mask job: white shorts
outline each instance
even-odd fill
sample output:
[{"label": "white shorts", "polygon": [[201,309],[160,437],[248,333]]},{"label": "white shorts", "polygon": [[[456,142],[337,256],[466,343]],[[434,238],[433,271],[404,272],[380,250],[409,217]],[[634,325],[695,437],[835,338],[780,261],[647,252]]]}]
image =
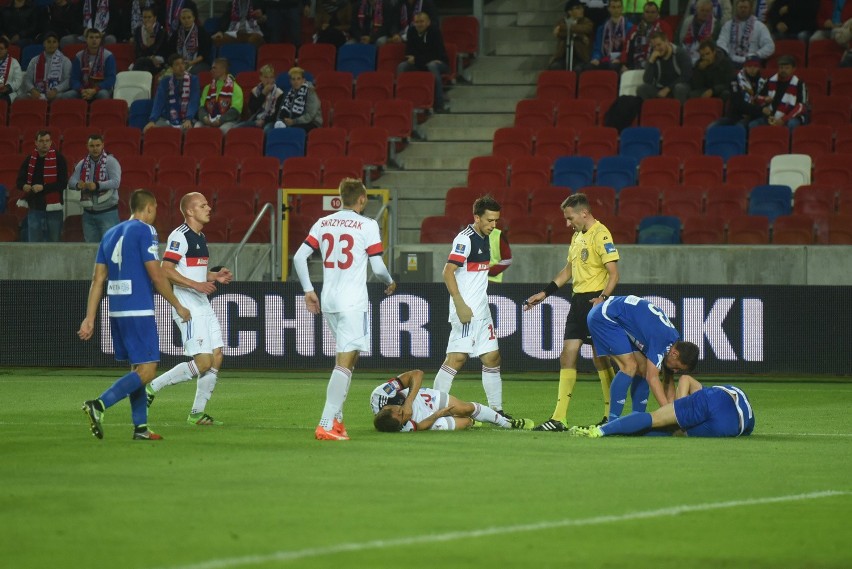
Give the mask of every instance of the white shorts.
[{"label": "white shorts", "polygon": [[174,319],[181,332],[185,354],[191,357],[200,354],[212,354],[216,348],[222,348],[224,344],[222,338],[221,327],[211,306],[190,308],[192,319],[183,323],[179,317]]},{"label": "white shorts", "polygon": [[447,348],[446,353],[465,353],[471,356],[480,356],[498,350],[497,338],[492,319],[490,315],[486,318],[473,320],[467,324],[452,321],[452,328]]},{"label": "white shorts", "polygon": [[323,313],[335,340],[337,353],[345,353],[355,351],[368,351],[370,347],[370,333],[366,311],[354,311],[350,312]]},{"label": "white shorts", "polygon": [[448,417],[442,417],[436,420],[430,428],[430,430],[439,430],[452,431],[456,429],[456,425],[454,417]]}]

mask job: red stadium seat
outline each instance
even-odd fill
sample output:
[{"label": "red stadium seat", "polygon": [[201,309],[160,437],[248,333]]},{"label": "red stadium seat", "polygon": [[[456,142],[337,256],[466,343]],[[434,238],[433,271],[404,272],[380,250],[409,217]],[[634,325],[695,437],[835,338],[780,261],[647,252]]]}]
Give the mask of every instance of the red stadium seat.
[{"label": "red stadium seat", "polygon": [[686,187],[679,188],[670,188],[661,190],[663,196],[661,210],[662,215],[676,216],[682,219],[701,215],[704,210],[704,200],[705,192],[704,188]]},{"label": "red stadium seat", "polygon": [[826,125],[803,125],[794,129],[792,133],[792,153],[797,154],[807,154],[814,158],[822,154],[830,154],[832,151],[832,143],[833,131],[832,126]]},{"label": "red stadium seat", "polygon": [[377,66],[377,71],[384,71],[396,74],[398,66],[405,58],[406,43],[398,42],[400,43],[386,43],[379,47],[378,51]]},{"label": "red stadium seat", "polygon": [[725,220],[719,217],[713,217],[705,215],[693,216],[683,218],[683,228],[681,234],[681,240],[683,244],[703,245],[706,244],[723,244],[725,241]]},{"label": "red stadium seat", "polygon": [[298,53],[298,66],[311,73],[314,77],[318,76],[322,72],[335,70],[336,54],[336,49],[334,45],[328,44],[312,44],[308,43],[301,46]]},{"label": "red stadium seat", "polygon": [[496,188],[502,188],[507,186],[507,173],[509,162],[507,158],[500,156],[479,156],[471,159],[469,164],[467,184],[472,188],[481,188],[485,189]]},{"label": "red stadium seat", "polygon": [[835,132],[835,140],[834,153],[852,155],[852,124],[843,124],[841,125],[836,125]]},{"label": "red stadium seat", "polygon": [[254,128],[232,128],[225,134],[223,155],[235,157],[242,162],[246,158],[263,156],[264,133],[262,129]]},{"label": "red stadium seat", "polygon": [[835,203],[837,191],[833,186],[825,185],[805,185],[798,187],[794,195],[793,212],[797,214],[807,215],[813,218],[820,218],[829,216],[834,214],[836,209]]},{"label": "red stadium seat", "polygon": [[696,186],[708,188],[722,185],[723,181],[723,173],[724,163],[722,158],[718,156],[695,156],[684,159],[683,176],[683,186]]},{"label": "red stadium seat", "polygon": [[296,57],[296,49],[295,45],[288,43],[266,43],[258,47],[257,56],[256,67],[258,71],[265,65],[272,65],[276,75],[283,72],[289,71],[294,65]]},{"label": "red stadium seat", "polygon": [[171,127],[154,127],[143,133],[143,142],[142,151],[143,155],[157,157],[172,157],[181,155],[182,141],[182,130]]},{"label": "red stadium seat", "polygon": [[220,219],[226,218],[230,220],[241,217],[247,217],[253,222],[255,212],[254,195],[246,195],[232,191],[227,193],[223,192],[217,196],[215,212]]},{"label": "red stadium seat", "polygon": [[122,158],[120,163],[122,169],[121,184],[121,188],[130,190],[140,188],[150,188],[154,183],[156,171],[156,159],[152,157],[135,155]]},{"label": "red stadium seat", "polygon": [[320,159],[311,157],[292,157],[285,160],[282,173],[282,186],[285,188],[321,188],[322,162]]},{"label": "red stadium seat", "polygon": [[582,99],[589,99],[597,101],[608,100],[614,100],[618,95],[618,75],[615,71],[605,70],[584,71],[580,76],[579,80],[577,98]]},{"label": "red stadium seat", "polygon": [[727,240],[729,244],[748,244],[757,245],[769,243],[769,222],[767,217],[761,216],[742,215],[730,219],[728,225],[728,236]]},{"label": "red stadium seat", "polygon": [[135,49],[133,44],[119,42],[111,44],[106,48],[113,54],[116,64],[116,71],[118,72],[127,71],[129,67],[135,60]]},{"label": "red stadium seat", "polygon": [[0,155],[6,156],[12,154],[18,154],[21,149],[21,132],[19,128],[15,126],[11,127],[0,125]]},{"label": "red stadium seat", "polygon": [[614,216],[616,208],[616,193],[614,188],[603,186],[587,186],[578,190],[586,195],[594,214],[599,215]]},{"label": "red stadium seat", "polygon": [[197,164],[194,158],[177,155],[160,157],[159,162],[156,183],[160,185],[174,188],[184,186],[196,186]]},{"label": "red stadium seat", "polygon": [[510,187],[517,188],[524,188],[528,189],[540,187],[545,187],[550,185],[551,171],[551,162],[548,158],[540,156],[521,156],[514,158],[511,162],[511,168]]},{"label": "red stadium seat", "polygon": [[239,162],[236,158],[229,156],[224,156],[212,155],[201,158],[199,168],[198,185],[201,187],[217,189],[236,186],[237,184],[239,168]]},{"label": "red stadium seat", "polygon": [[24,159],[29,154],[17,154],[19,155],[5,156],[0,161],[0,183],[6,186],[10,194],[13,192],[17,185],[17,178],[19,170]]},{"label": "red stadium seat", "polygon": [[781,154],[788,154],[790,150],[790,135],[788,129],[778,128],[774,126],[765,125],[755,127],[750,129],[748,135],[748,153],[751,155],[759,155],[770,157]]},{"label": "red stadium seat", "polygon": [[833,244],[852,245],[852,215],[838,215],[829,218],[827,231],[828,235],[827,240],[828,244]]},{"label": "red stadium seat", "polygon": [[468,58],[476,56],[479,48],[479,21],[473,16],[445,16],[440,20],[441,31],[445,43],[455,44],[460,54]]},{"label": "red stadium seat", "polygon": [[16,99],[11,106],[8,126],[29,127],[35,127],[47,125],[47,117],[48,103],[42,100],[24,99]]},{"label": "red stadium seat", "polygon": [[557,114],[556,125],[560,127],[568,127],[578,129],[597,126],[597,101],[590,99],[568,99],[559,101],[557,105]]},{"label": "red stadium seat", "polygon": [[659,98],[647,100],[643,102],[640,119],[640,126],[646,126],[657,127],[662,131],[670,127],[678,127],[681,123],[681,103],[678,99]]},{"label": "red stadium seat", "polygon": [[814,243],[815,238],[814,221],[810,216],[794,214],[792,215],[783,215],[776,218],[773,223],[772,230],[772,244],[798,245],[809,245]]},{"label": "red stadium seat", "polygon": [[831,95],[845,95],[852,92],[852,68],[848,67],[841,68],[836,68],[831,70],[831,74],[830,91]]},{"label": "red stadium seat", "polygon": [[526,99],[518,102],[516,106],[514,125],[516,127],[528,128],[535,134],[543,128],[553,127],[554,121],[554,106],[552,102],[548,100],[538,99]]},{"label": "red stadium seat", "polygon": [[377,170],[383,168],[387,165],[388,149],[388,131],[379,127],[365,127],[363,128],[353,128],[350,132],[347,155],[356,157],[361,159],[368,170]]},{"label": "red stadium seat", "polygon": [[343,178],[351,178],[362,179],[364,166],[360,158],[350,156],[341,156],[327,159],[324,163],[322,186],[326,188],[337,188]]},{"label": "red stadium seat", "polygon": [[311,130],[308,135],[307,146],[307,156],[317,158],[323,161],[329,158],[346,155],[346,130],[341,127],[325,127]]},{"label": "red stadium seat", "polygon": [[[183,155],[193,157],[198,160],[210,156],[217,157],[222,155],[223,136],[220,129],[205,128],[193,129],[186,130],[183,148]],[[237,158],[229,156],[231,158]]]},{"label": "red stadium seat", "polygon": [[[255,70],[245,70],[236,74],[235,78],[236,82],[244,92],[247,99],[251,90],[261,83],[260,78],[260,73]],[[244,110],[248,111],[246,103]]]},{"label": "red stadium seat", "polygon": [[637,235],[638,219],[619,215],[609,215],[602,217],[598,217],[610,231],[613,241],[616,245],[623,244],[636,244]]},{"label": "red stadium seat", "polygon": [[383,102],[374,108],[373,126],[383,128],[388,131],[389,160],[394,162],[396,158],[396,152],[402,149],[412,135],[414,110],[411,101],[392,99]]},{"label": "red stadium seat", "polygon": [[50,114],[48,120],[48,126],[54,129],[62,129],[70,127],[85,125],[87,121],[88,107],[88,103],[81,99],[57,99],[50,105]]},{"label": "red stadium seat", "polygon": [[783,55],[787,55],[791,56],[795,59],[797,68],[796,72],[798,75],[800,71],[806,68],[806,43],[798,39],[774,39],[775,50],[766,63],[766,68],[775,70],[778,67],[777,62],[778,58]]},{"label": "red stadium seat", "polygon": [[548,242],[548,226],[542,224],[533,216],[527,215],[525,219],[517,219],[514,225],[509,226],[507,233],[508,237],[513,244],[544,244]]},{"label": "red stadium seat", "polygon": [[473,202],[487,192],[480,189],[463,186],[450,188],[446,195],[444,207],[444,215],[456,219],[460,226],[470,222],[472,218],[472,206]]},{"label": "red stadium seat", "polygon": [[852,155],[844,154],[832,154],[817,157],[814,164],[814,176],[813,183],[818,184],[825,184],[839,186],[852,186]]},{"label": "red stadium seat", "polygon": [[280,162],[275,157],[254,156],[242,160],[239,181],[240,186],[256,190],[269,191],[274,191],[278,189],[279,185]]},{"label": "red stadium seat", "polygon": [[421,223],[421,228],[420,243],[452,243],[462,227],[455,218],[446,216],[430,216],[424,218]]},{"label": "red stadium seat", "polygon": [[828,70],[821,68],[796,68],[796,74],[805,84],[809,96],[816,95],[824,96],[828,95],[829,74]]},{"label": "red stadium seat", "polygon": [[717,98],[697,98],[693,99],[688,99],[683,106],[683,111],[682,126],[696,126],[703,129],[722,116],[723,104],[722,100]]},{"label": "red stadium seat", "polygon": [[680,127],[672,127],[668,128],[663,132],[662,141],[662,150],[661,154],[664,156],[684,158],[703,154],[703,141],[704,133],[702,128],[691,126],[684,126]]},{"label": "red stadium seat", "polygon": [[[394,98],[394,82],[395,76],[393,72],[389,71],[366,71],[359,74],[355,88],[355,99],[370,101],[372,103],[379,101],[386,101]],[[382,105],[376,105],[377,108]]]},{"label": "red stadium seat", "polygon": [[334,105],[332,119],[333,126],[345,129],[348,132],[355,128],[361,128],[371,126],[372,117],[372,106],[371,102],[363,100],[353,100],[340,100]]},{"label": "red stadium seat", "polygon": [[126,157],[139,155],[141,144],[141,131],[133,127],[111,127],[104,131],[105,150],[111,154],[115,155],[119,161],[123,161]]},{"label": "red stadium seat", "polygon": [[749,188],[733,186],[719,186],[709,189],[706,194],[705,212],[708,217],[717,217],[727,220],[746,213],[748,204]]},{"label": "red stadium seat", "polygon": [[329,101],[334,107],[339,101],[346,100],[351,100],[353,97],[353,77],[352,73],[335,71],[324,71],[316,76],[316,86],[317,94],[322,101]]},{"label": "red stadium seat", "polygon": [[504,127],[496,130],[493,139],[493,145],[492,154],[495,156],[501,156],[510,159],[520,156],[529,156],[532,154],[533,138],[533,134],[530,129],[521,127]]},{"label": "red stadium seat", "polygon": [[815,68],[834,69],[839,66],[844,50],[838,43],[832,40],[827,39],[825,40],[818,40],[809,42],[808,49],[808,68]]},{"label": "red stadium seat", "polygon": [[549,101],[554,105],[563,100],[576,98],[577,75],[574,71],[550,70],[540,72],[537,82],[536,99]]},{"label": "red stadium seat", "polygon": [[726,163],[726,183],[734,185],[751,187],[767,183],[767,169],[768,164],[764,156],[760,154],[748,154],[731,156]]},{"label": "red stadium seat", "polygon": [[650,156],[643,159],[640,164],[639,171],[639,186],[652,186],[665,189],[678,187],[680,184],[680,174],[682,162],[678,157],[665,156]]},{"label": "red stadium seat", "polygon": [[[565,225],[565,220],[561,205],[562,203],[571,193],[570,189],[550,186],[541,186],[539,187],[532,187],[530,194],[530,213],[549,225]],[[593,212],[597,211],[596,207]]]},{"label": "red stadium seat", "polygon": [[655,187],[637,186],[629,186],[622,189],[618,196],[618,209],[619,215],[623,215],[639,219],[649,216],[658,215],[659,211],[660,189]]},{"label": "red stadium seat", "polygon": [[572,156],[575,154],[576,136],[576,132],[573,128],[565,127],[550,127],[539,130],[536,136],[535,147],[535,155],[546,157],[552,162],[557,158],[564,156]]},{"label": "red stadium seat", "polygon": [[408,100],[412,102],[417,113],[432,108],[434,100],[434,78],[430,72],[413,71],[400,74],[397,78],[396,91],[395,98]]},{"label": "red stadium seat", "polygon": [[578,133],[577,150],[577,155],[582,156],[588,156],[596,160],[596,161],[605,156],[612,156],[618,154],[618,132],[615,128],[609,127],[588,127],[579,129]]},{"label": "red stadium seat", "polygon": [[0,99],[0,126],[6,126],[8,123],[8,111],[9,103],[4,99]]},{"label": "red stadium seat", "polygon": [[128,115],[128,106],[126,102],[122,100],[108,99],[97,99],[91,102],[89,117],[89,125],[97,128],[104,129],[118,126],[122,127],[127,125]]},{"label": "red stadium seat", "polygon": [[[229,242],[238,243],[244,238],[255,219],[254,214],[242,214],[231,219],[229,231]],[[264,243],[268,244],[270,241],[270,230],[268,218],[260,219],[260,221],[246,241],[248,243]]]},{"label": "red stadium seat", "polygon": [[847,95],[834,95],[826,97],[812,96],[809,100],[811,107],[811,123],[818,125],[820,124],[832,126],[849,123],[852,106],[852,99]]}]

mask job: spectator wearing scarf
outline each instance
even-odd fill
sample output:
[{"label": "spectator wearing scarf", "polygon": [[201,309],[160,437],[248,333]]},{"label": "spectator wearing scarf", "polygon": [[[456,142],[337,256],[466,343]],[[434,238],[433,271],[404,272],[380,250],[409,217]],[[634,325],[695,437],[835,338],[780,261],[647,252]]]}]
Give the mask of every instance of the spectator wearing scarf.
[{"label": "spectator wearing scarf", "polygon": [[0,100],[5,100],[10,103],[15,100],[18,90],[23,82],[23,74],[19,62],[9,54],[9,47],[10,43],[8,39],[4,37],[0,37]]},{"label": "spectator wearing scarf", "polygon": [[[733,4],[735,0],[710,0],[714,19],[719,22],[719,26],[721,26],[732,18],[733,12]],[[703,0],[689,0],[689,4],[684,13],[688,16],[696,15],[697,10],[697,5],[701,4]]]},{"label": "spectator wearing scarf", "polygon": [[63,193],[68,181],[67,165],[63,156],[53,147],[50,132],[46,130],[39,130],[36,135],[34,148],[30,155],[24,159],[19,170],[16,184],[23,196],[18,202],[18,206],[28,208],[27,223],[29,242],[59,242],[64,217],[62,202]]},{"label": "spectator wearing scarf", "polygon": [[242,122],[237,126],[263,128],[267,130],[273,128],[284,93],[275,83],[276,76],[274,68],[267,64],[259,70],[261,82],[251,90],[248,102],[250,117],[247,121]]},{"label": "spectator wearing scarf", "polygon": [[121,168],[117,160],[105,151],[103,136],[94,133],[88,140],[88,154],[76,166],[68,182],[68,186],[81,192],[80,204],[83,208],[82,224],[85,242],[98,243],[109,229],[119,223],[118,206],[119,196],[118,191],[121,180]]},{"label": "spectator wearing scarf", "polygon": [[134,29],[135,62],[132,67],[133,70],[151,72],[155,77],[162,70],[165,60],[168,55],[167,37],[165,29],[157,21],[155,9],[151,7],[145,7],[142,11],[142,23]]},{"label": "spectator wearing scarf", "polygon": [[188,8],[197,18],[197,4],[192,0],[165,0],[165,2],[160,2],[160,11],[158,14],[158,21],[162,22],[170,39],[181,25],[180,15],[183,10]]},{"label": "spectator wearing scarf", "polygon": [[585,68],[590,69],[610,69],[618,71],[621,69],[621,62],[626,46],[626,39],[633,26],[622,16],[623,8],[622,0],[611,0],[608,7],[610,18],[598,28],[590,62]]},{"label": "spectator wearing scarf", "polygon": [[217,46],[227,43],[250,43],[257,46],[263,43],[264,39],[256,18],[263,15],[261,11],[254,8],[251,0],[232,0],[230,6],[226,8],[220,19],[220,29],[210,37]]},{"label": "spectator wearing scarf", "polygon": [[806,122],[807,118],[807,90],[805,84],[795,74],[796,63],[794,58],[788,55],[784,55],[778,58],[778,72],[767,80],[756,100],[757,104],[762,105],[763,117],[754,120],[749,124],[749,128],[760,125],[785,126],[792,130]]},{"label": "spectator wearing scarf", "polygon": [[736,75],[735,79],[731,81],[730,87],[731,95],[729,101],[727,116],[720,119],[709,126],[720,126],[740,125],[747,127],[750,122],[763,116],[762,111],[762,106],[757,103],[758,94],[763,90],[766,81],[761,75],[761,59],[756,55],[752,54],[747,57],[742,68]]},{"label": "spectator wearing scarf", "polygon": [[198,24],[197,15],[193,8],[182,8],[180,15],[180,25],[171,37],[169,48],[170,53],[178,53],[183,57],[188,73],[197,74],[211,69],[208,59],[211,48],[211,39],[206,30]]},{"label": "spectator wearing scarf", "polygon": [[[102,41],[103,45],[109,45],[117,42],[114,30],[120,17],[111,17],[111,12],[109,4],[109,0],[80,0],[79,4],[82,14],[82,35],[74,34],[62,37],[60,44],[61,48],[74,43],[85,42],[87,37],[88,30],[95,29],[99,31],[102,37]],[[115,8],[111,11],[117,13],[121,11],[121,7]]]},{"label": "spectator wearing scarf", "polygon": [[720,32],[717,44],[719,48],[725,51],[735,66],[741,67],[748,55],[755,54],[765,60],[775,52],[775,46],[768,28],[754,16],[751,0],[737,0],[735,18],[724,24]]},{"label": "spectator wearing scarf", "polygon": [[111,98],[112,92],[116,79],[116,62],[111,52],[102,47],[101,43],[102,33],[93,28],[86,31],[86,38],[87,48],[78,52],[72,61],[71,84],[71,89],[60,96],[64,98],[82,98],[88,101]]},{"label": "spectator wearing scarf", "polygon": [[28,98],[52,101],[69,89],[72,69],[72,63],[59,49],[59,39],[57,34],[53,32],[47,32],[43,40],[44,50],[39,56],[31,59],[26,71],[19,94],[20,98]]},{"label": "spectator wearing scarf", "polygon": [[218,127],[225,133],[236,125],[240,118],[243,107],[244,97],[242,89],[236,82],[233,76],[228,73],[228,61],[224,58],[216,58],[211,68],[212,74],[211,83],[203,88],[201,95],[197,121],[195,127]]},{"label": "spectator wearing scarf", "polygon": [[153,103],[149,121],[144,127],[143,132],[147,132],[150,128],[170,126],[184,130],[192,127],[193,118],[199,113],[200,89],[198,77],[186,72],[184,61],[180,54],[174,53],[169,58],[169,66],[172,74],[167,75],[159,82]]},{"label": "spectator wearing scarf", "polygon": [[633,28],[627,37],[626,55],[623,59],[623,70],[630,69],[644,69],[650,52],[650,35],[657,31],[662,31],[671,42],[673,39],[673,32],[668,23],[660,19],[659,6],[654,2],[649,0],[644,4],[642,19]]},{"label": "spectator wearing scarf", "polygon": [[383,45],[392,37],[399,34],[399,20],[393,17],[394,11],[390,0],[356,0],[355,4],[357,8],[350,31],[351,41],[369,44]]},{"label": "spectator wearing scarf", "polygon": [[679,40],[680,45],[686,48],[690,56],[693,65],[699,60],[699,46],[702,41],[718,39],[721,28],[721,20],[714,15],[712,0],[699,0],[695,6],[695,15],[686,18],[682,27]]},{"label": "spectator wearing scarf", "polygon": [[321,127],[323,123],[321,104],[320,100],[313,85],[305,79],[304,70],[298,67],[293,67],[288,73],[291,85],[290,90],[280,99],[281,103],[277,113],[277,120],[274,128],[292,127],[309,131],[317,127]]}]

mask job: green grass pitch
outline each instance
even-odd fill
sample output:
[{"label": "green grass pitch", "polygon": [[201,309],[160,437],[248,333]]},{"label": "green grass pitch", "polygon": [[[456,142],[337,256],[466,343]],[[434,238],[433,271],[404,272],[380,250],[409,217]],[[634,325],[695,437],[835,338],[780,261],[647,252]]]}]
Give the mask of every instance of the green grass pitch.
[{"label": "green grass pitch", "polygon": [[[0,565],[10,568],[199,569],[254,568],[560,568],[847,568],[852,566],[852,422],[849,417],[850,382],[818,382],[810,378],[757,378],[741,383],[756,409],[755,435],[740,439],[629,438],[577,439],[559,434],[485,428],[458,433],[381,434],[373,431],[367,398],[372,388],[390,375],[357,371],[345,410],[351,442],[315,442],[312,434],[324,401],[327,373],[224,371],[208,410],[224,427],[191,427],[184,422],[194,395],[194,381],[162,390],[150,411],[150,425],[166,439],[160,442],[132,441],[128,403],[122,402],[106,413],[104,441],[93,439],[79,405],[107,388],[122,370],[4,369],[0,375]],[[555,400],[555,374],[508,374],[503,387],[507,412],[541,421],[549,416]],[[569,412],[569,423],[594,423],[603,415],[599,383],[590,376],[581,376]],[[466,372],[454,383],[453,394],[466,400],[485,400],[476,372]]]}]

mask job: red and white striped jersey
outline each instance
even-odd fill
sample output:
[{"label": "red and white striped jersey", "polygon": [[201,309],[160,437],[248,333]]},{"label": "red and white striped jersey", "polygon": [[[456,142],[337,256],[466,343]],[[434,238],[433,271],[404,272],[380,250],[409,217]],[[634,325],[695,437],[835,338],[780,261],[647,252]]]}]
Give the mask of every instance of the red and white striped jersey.
[{"label": "red and white striped jersey", "polygon": [[[171,262],[176,265],[176,270],[183,276],[196,282],[206,282],[208,273],[209,253],[206,239],[203,233],[197,233],[184,223],[170,233],[164,255],[164,261]],[[206,295],[193,289],[175,285],[174,289],[175,295],[182,304],[189,309],[208,305],[209,301]]]},{"label": "red and white striped jersey", "polygon": [[[458,266],[455,272],[455,276],[459,291],[464,301],[471,309],[473,313],[473,319],[481,319],[490,316],[487,292],[489,267],[490,263],[490,246],[488,237],[481,235],[474,230],[472,226],[468,226],[459,233],[453,241],[451,251],[447,262]],[[450,298],[449,317],[449,322],[459,322],[454,303]]]}]

